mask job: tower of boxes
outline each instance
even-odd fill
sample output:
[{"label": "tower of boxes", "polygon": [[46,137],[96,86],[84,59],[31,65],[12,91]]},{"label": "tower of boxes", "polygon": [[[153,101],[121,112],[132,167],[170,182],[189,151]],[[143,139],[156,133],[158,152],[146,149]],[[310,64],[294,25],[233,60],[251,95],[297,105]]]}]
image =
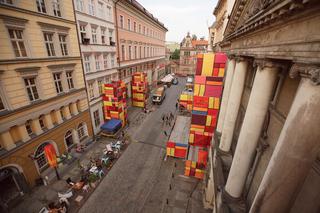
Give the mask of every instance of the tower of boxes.
[{"label": "tower of boxes", "polygon": [[223,85],[223,81],[225,69],[225,65],[227,58],[225,54],[221,53],[207,53],[197,55],[197,63],[194,87],[193,102],[191,122],[189,137],[189,152],[185,167],[185,175],[192,176],[202,179],[204,175],[205,168],[207,163],[208,149],[215,130],[218,116]]},{"label": "tower of boxes", "polygon": [[105,120],[116,119],[121,120],[122,122],[122,126],[126,126],[127,114],[126,92],[126,87],[124,82],[120,81],[112,81],[114,82],[108,84],[104,84],[104,94],[103,98],[104,106],[104,110]]},{"label": "tower of boxes", "polygon": [[184,91],[180,94],[179,101],[179,105],[184,107],[185,109],[186,110],[190,112],[192,111],[193,95],[193,93],[192,92]]},{"label": "tower of boxes", "polygon": [[147,76],[145,73],[139,72],[132,75],[132,106],[140,107],[142,108],[146,107],[148,95],[148,87]]}]

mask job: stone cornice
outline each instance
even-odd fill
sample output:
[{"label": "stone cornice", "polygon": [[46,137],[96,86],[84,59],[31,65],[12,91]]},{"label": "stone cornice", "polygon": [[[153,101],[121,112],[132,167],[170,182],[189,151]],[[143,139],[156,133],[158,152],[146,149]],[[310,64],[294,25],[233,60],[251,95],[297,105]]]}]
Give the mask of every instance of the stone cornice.
[{"label": "stone cornice", "polygon": [[[227,41],[249,32],[254,31],[268,24],[281,20],[286,17],[293,15],[296,11],[300,10],[304,10],[312,7],[313,3],[316,4],[316,0],[282,0],[284,1],[276,0],[257,0],[259,1],[237,0],[231,14],[230,19],[227,25],[225,36],[225,41]],[[249,7],[251,9],[246,9]],[[239,21],[242,20],[242,23]]]},{"label": "stone cornice", "polygon": [[316,85],[320,85],[320,64],[308,64],[297,63],[293,64],[289,72],[290,77],[294,78],[299,76],[300,75],[302,77],[310,78],[311,81]]},{"label": "stone cornice", "polygon": [[288,66],[287,65],[287,64],[279,62],[269,59],[255,59],[254,62],[254,66],[258,66],[262,69],[267,68],[272,68],[283,69]]}]

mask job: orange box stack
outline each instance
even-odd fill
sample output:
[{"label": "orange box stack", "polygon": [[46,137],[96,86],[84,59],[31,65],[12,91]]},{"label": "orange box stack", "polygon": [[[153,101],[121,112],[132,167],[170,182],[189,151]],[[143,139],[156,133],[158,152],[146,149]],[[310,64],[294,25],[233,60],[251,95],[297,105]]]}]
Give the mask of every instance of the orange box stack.
[{"label": "orange box stack", "polygon": [[104,110],[105,120],[116,119],[118,119],[122,121],[122,126],[125,126],[127,118],[127,113],[126,92],[126,87],[124,82],[120,81],[113,81],[112,83],[106,84],[104,86],[104,95],[103,99],[104,105]]},{"label": "orange box stack", "polygon": [[135,73],[132,77],[132,106],[140,107],[143,108],[146,106],[147,102],[148,94],[147,96],[148,88],[147,76],[145,73],[139,72],[137,73]]},{"label": "orange box stack", "polygon": [[189,152],[188,159],[192,162],[190,165],[186,163],[185,174],[189,176],[194,176],[198,178],[202,178],[206,164],[208,152],[207,149],[210,145],[216,126],[223,86],[223,81],[225,70],[225,65],[227,58],[225,54],[221,53],[207,53],[197,55],[197,63],[194,87],[192,114],[191,124],[189,138]]}]

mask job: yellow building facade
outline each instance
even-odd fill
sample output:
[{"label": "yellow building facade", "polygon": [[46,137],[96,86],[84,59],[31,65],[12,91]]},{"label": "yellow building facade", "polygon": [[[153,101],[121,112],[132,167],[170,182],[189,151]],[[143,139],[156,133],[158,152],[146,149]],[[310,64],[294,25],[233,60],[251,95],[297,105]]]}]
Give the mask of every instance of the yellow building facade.
[{"label": "yellow building facade", "polygon": [[[8,194],[13,193],[22,194],[35,184],[36,179],[44,176],[48,170],[48,163],[44,155],[44,148],[45,144],[51,144],[55,147],[57,155],[63,154],[79,143],[83,142],[92,135],[92,130],[85,87],[73,7],[72,1],[55,1],[51,0],[35,1],[24,1],[6,0],[0,2],[0,96],[0,189],[4,184],[9,192],[2,192]],[[11,200],[3,200],[8,203]]]}]

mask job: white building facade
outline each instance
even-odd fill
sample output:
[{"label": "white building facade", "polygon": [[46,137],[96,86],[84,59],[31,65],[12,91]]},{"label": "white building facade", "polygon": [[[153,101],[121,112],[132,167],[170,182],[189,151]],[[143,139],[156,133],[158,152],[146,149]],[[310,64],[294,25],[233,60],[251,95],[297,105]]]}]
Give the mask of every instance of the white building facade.
[{"label": "white building facade", "polygon": [[96,134],[100,131],[100,127],[104,122],[103,102],[102,98],[103,94],[103,85],[112,81],[118,79],[116,53],[116,47],[115,38],[116,40],[113,12],[114,14],[114,2],[111,0],[74,0],[75,11],[79,36],[81,52],[89,101],[92,124],[94,130],[94,134]]}]

